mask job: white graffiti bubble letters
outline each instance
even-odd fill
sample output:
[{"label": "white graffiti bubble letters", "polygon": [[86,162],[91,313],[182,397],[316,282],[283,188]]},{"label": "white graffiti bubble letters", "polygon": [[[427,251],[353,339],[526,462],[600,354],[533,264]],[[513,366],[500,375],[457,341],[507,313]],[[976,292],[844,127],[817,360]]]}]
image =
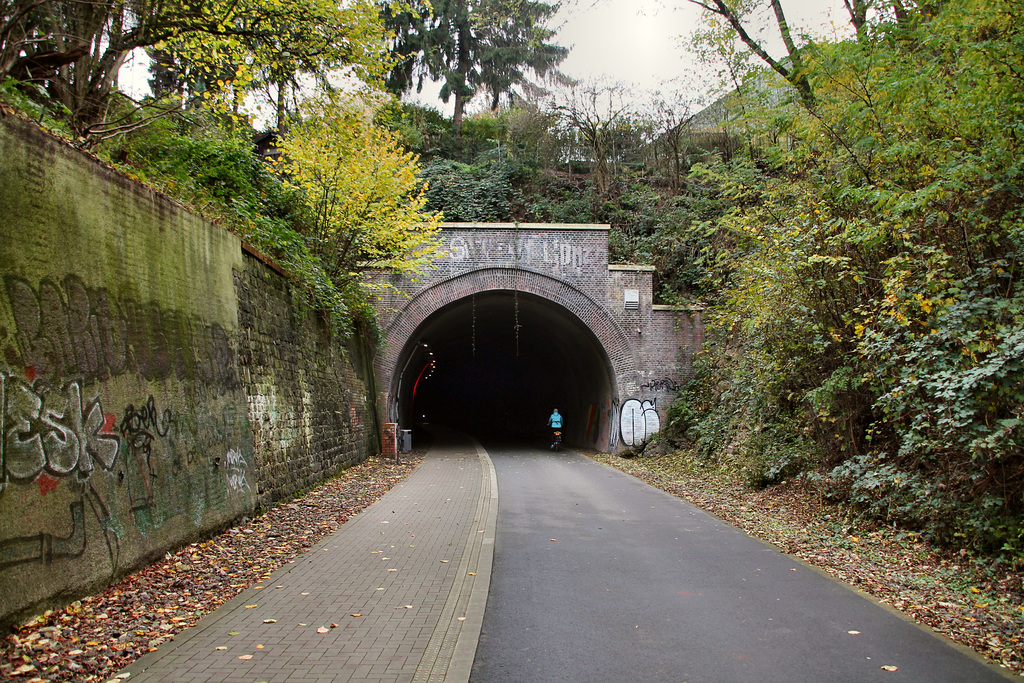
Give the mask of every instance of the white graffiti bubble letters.
[{"label": "white graffiti bubble letters", "polygon": [[656,401],[641,401],[637,399],[630,399],[623,403],[620,416],[620,430],[622,442],[629,447],[634,447],[645,443],[648,438],[660,430],[660,420],[656,408]]},{"label": "white graffiti bubble letters", "polygon": [[111,429],[113,415],[105,417],[98,397],[83,405],[80,384],[75,380],[58,389],[38,380],[31,385],[10,373],[4,373],[4,435],[0,448],[3,452],[3,476],[23,480],[32,478],[44,470],[58,476],[67,476],[76,471],[84,478],[93,470],[93,459],[97,460],[105,469],[110,469],[117,455],[119,440]]}]

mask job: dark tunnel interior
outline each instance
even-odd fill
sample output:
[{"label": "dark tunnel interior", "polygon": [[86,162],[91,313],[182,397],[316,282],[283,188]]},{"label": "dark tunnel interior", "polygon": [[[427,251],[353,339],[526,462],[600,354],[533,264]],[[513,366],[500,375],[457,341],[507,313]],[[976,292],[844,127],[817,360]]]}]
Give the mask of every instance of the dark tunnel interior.
[{"label": "dark tunnel interior", "polygon": [[548,438],[547,418],[556,406],[565,417],[564,437],[567,444],[594,447],[607,432],[607,426],[599,423],[600,407],[609,403],[613,387],[608,356],[592,332],[564,307],[534,295],[509,291],[490,291],[467,297],[437,311],[421,325],[401,354],[394,394],[398,397],[399,429],[413,429],[413,440],[428,433],[430,424],[442,424],[470,434],[485,442],[494,440],[541,443]]}]

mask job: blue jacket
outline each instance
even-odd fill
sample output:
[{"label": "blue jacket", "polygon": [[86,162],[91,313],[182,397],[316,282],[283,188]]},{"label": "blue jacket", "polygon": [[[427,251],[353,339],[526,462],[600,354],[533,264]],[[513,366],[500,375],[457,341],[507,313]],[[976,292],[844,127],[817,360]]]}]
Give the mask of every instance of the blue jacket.
[{"label": "blue jacket", "polygon": [[561,428],[563,418],[561,414],[556,411],[549,417],[548,424],[553,428]]}]

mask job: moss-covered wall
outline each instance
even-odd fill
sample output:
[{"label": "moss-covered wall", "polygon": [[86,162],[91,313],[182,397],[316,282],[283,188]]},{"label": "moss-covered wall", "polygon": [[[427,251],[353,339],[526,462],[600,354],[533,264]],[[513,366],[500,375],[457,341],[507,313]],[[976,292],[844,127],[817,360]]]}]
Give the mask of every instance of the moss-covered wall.
[{"label": "moss-covered wall", "polygon": [[[176,547],[216,530],[367,455],[373,440],[366,437],[367,391],[347,360],[347,353],[312,322],[290,312],[268,328],[252,300],[261,287],[287,302],[291,298],[283,278],[245,254],[238,238],[18,119],[9,116],[0,123],[0,623],[28,615],[35,609],[79,596]],[[306,430],[289,441],[254,440],[269,424],[264,406],[270,403]],[[253,329],[283,336],[292,352],[288,373],[275,372],[274,362],[253,365],[252,359],[278,355],[285,343]],[[306,465],[329,442],[336,452],[313,467]],[[322,415],[340,415],[328,425]]]},{"label": "moss-covered wall", "polygon": [[251,429],[254,445],[258,504],[264,505],[293,495],[298,489],[306,489],[343,468],[363,460],[368,452],[376,451],[378,429],[371,401],[375,395],[366,345],[356,338],[346,345],[332,338],[321,318],[297,307],[289,282],[255,256],[246,253],[244,269],[235,273],[240,325],[238,363],[248,402]]}]

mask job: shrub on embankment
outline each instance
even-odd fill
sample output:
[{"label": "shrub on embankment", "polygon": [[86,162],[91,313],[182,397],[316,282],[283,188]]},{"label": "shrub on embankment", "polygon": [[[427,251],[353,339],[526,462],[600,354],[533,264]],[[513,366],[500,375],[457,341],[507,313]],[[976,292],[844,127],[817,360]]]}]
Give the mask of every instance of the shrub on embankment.
[{"label": "shrub on embankment", "polygon": [[829,496],[852,502],[873,520],[920,530],[941,542],[1019,561],[1024,555],[1024,210],[1021,180],[1024,52],[1017,0],[994,2],[949,1],[934,12],[882,13],[852,40],[805,45],[801,53],[812,98],[766,109],[752,105],[742,123],[750,133],[752,156],[701,166],[695,176],[731,201],[734,208],[720,223],[727,284],[706,314],[710,342],[700,372],[671,411],[671,431],[693,443],[702,458],[730,458],[760,487],[799,475]]}]

